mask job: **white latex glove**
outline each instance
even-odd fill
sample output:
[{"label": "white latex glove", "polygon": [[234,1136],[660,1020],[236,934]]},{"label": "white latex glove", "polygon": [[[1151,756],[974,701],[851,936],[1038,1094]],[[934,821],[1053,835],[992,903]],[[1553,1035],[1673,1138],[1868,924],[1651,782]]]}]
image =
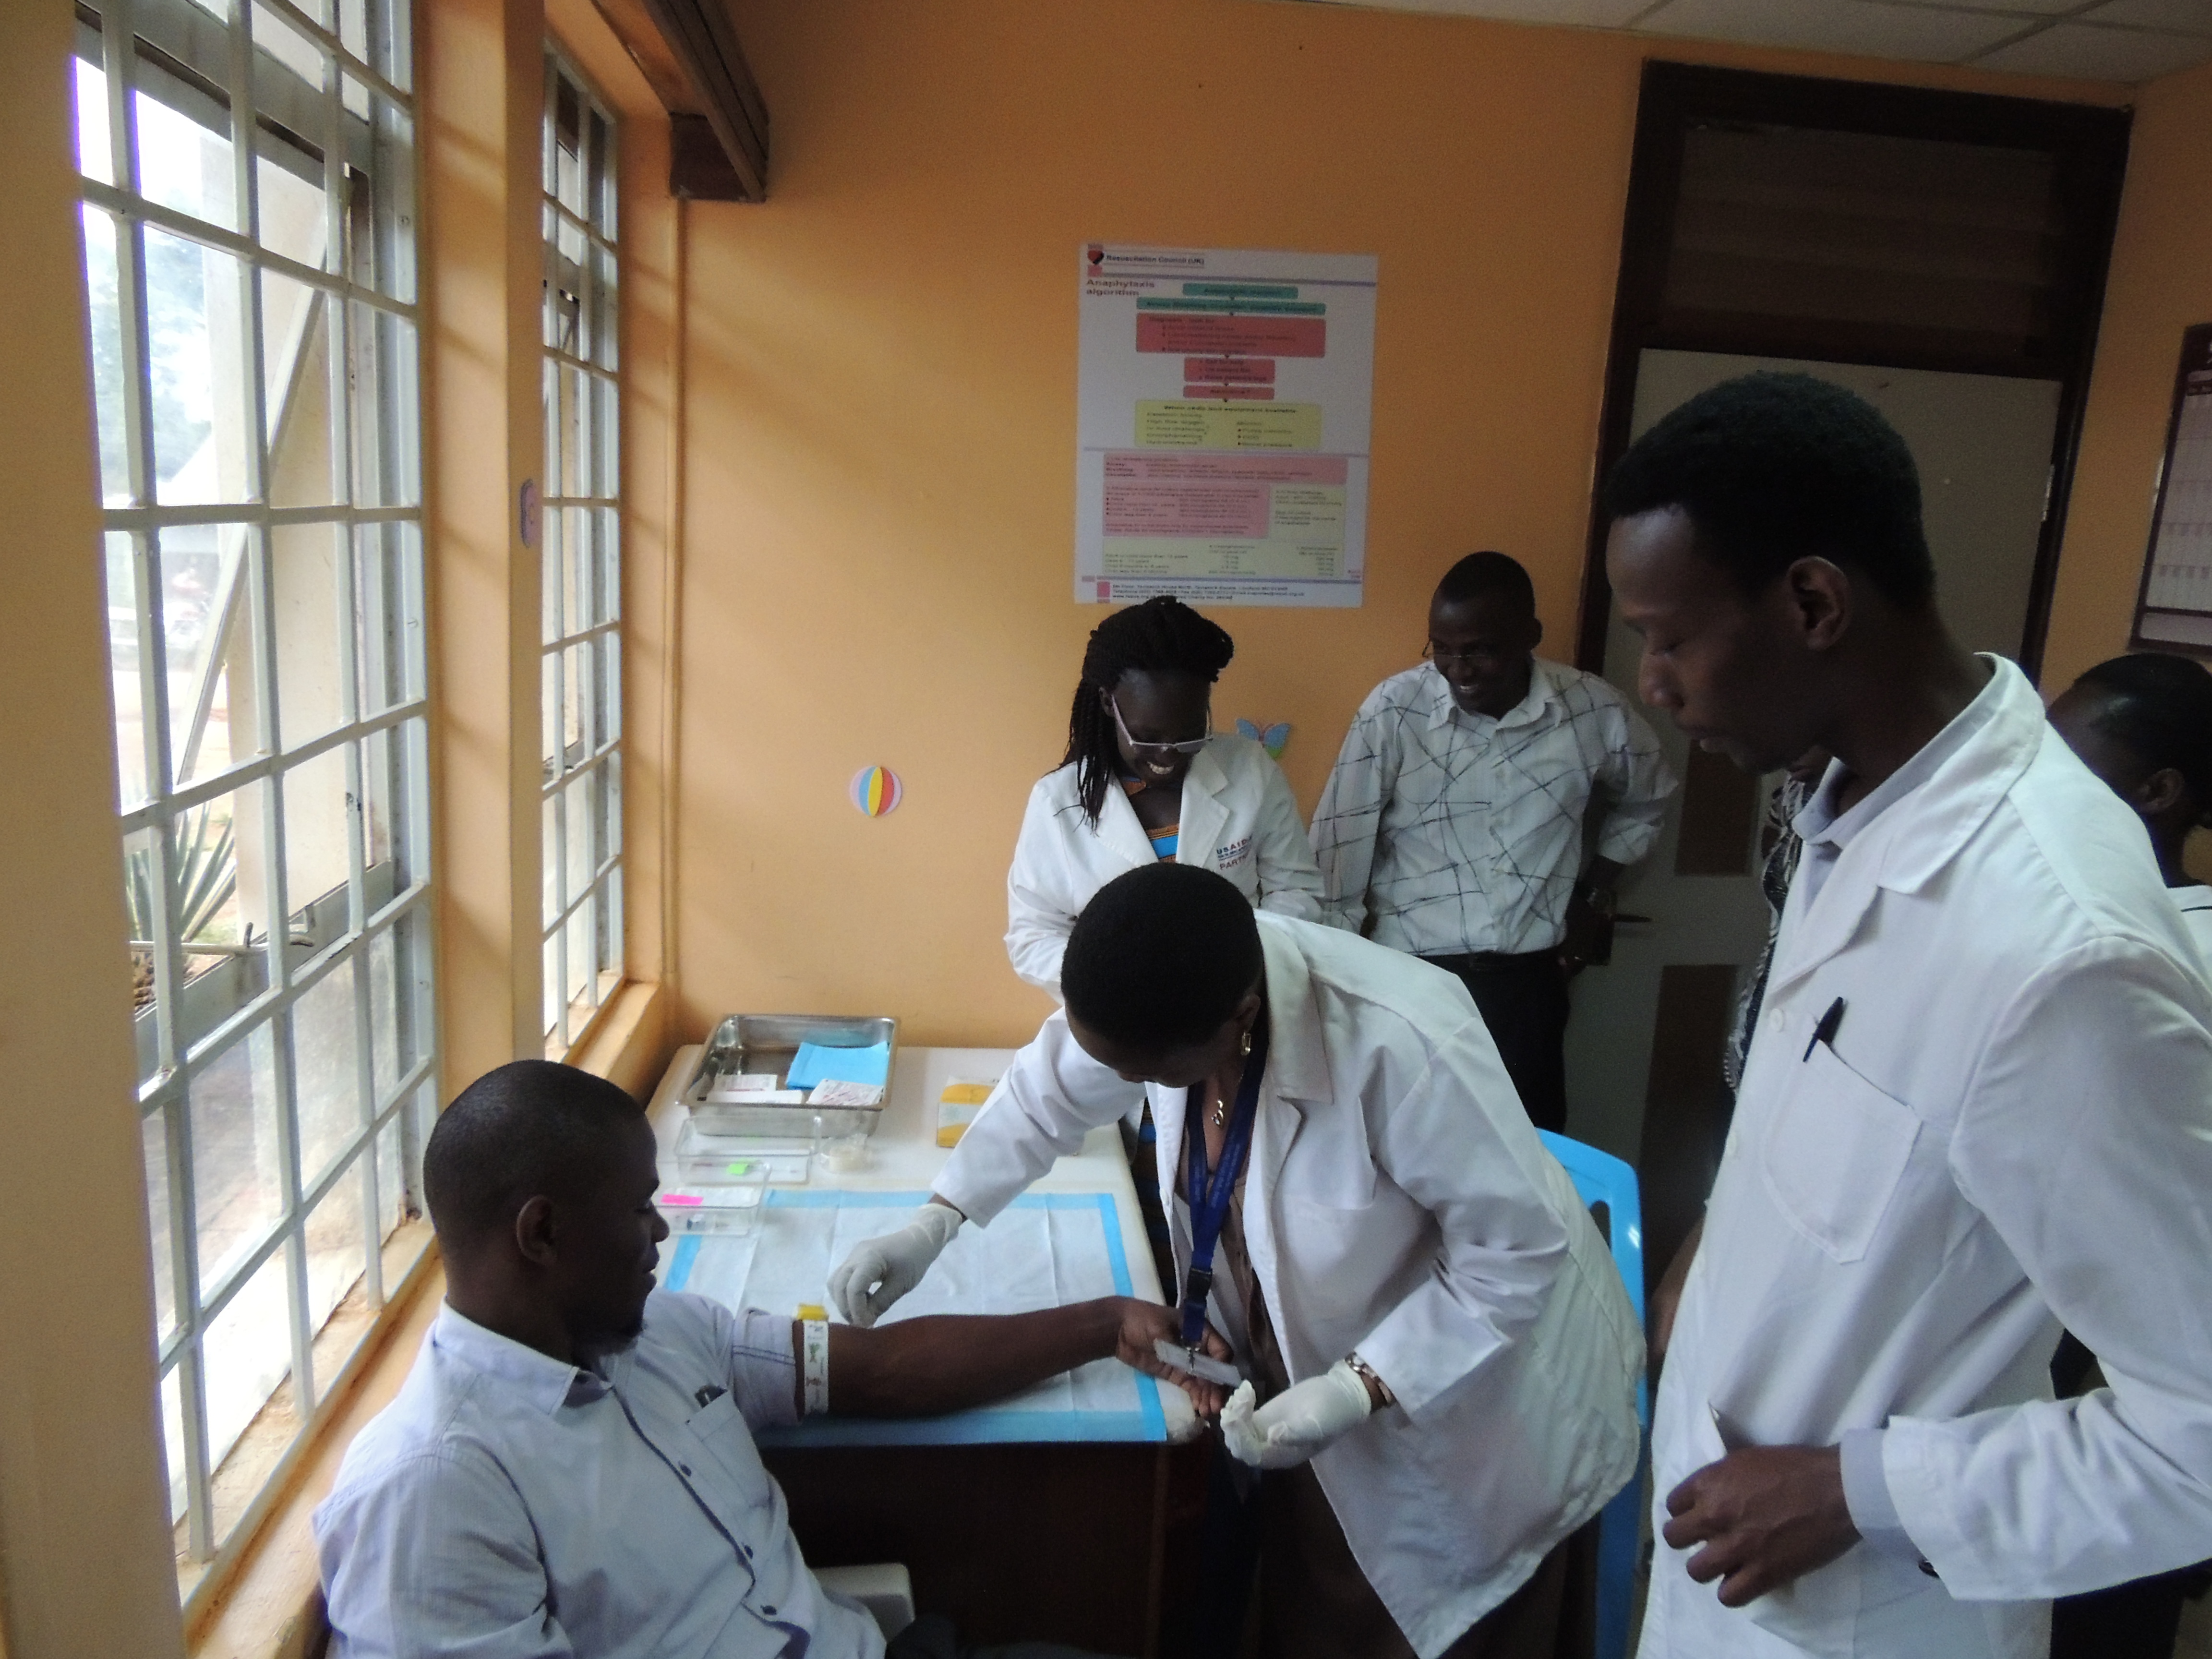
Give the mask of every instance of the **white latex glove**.
[{"label": "white latex glove", "polygon": [[830,1276],[828,1289],[832,1303],[852,1325],[867,1328],[918,1283],[958,1231],[963,1218],[957,1210],[932,1201],[916,1210],[906,1225],[891,1233],[868,1239],[857,1245]]},{"label": "white latex glove", "polygon": [[1228,1450],[1241,1462],[1263,1469],[1281,1469],[1298,1466],[1370,1415],[1372,1405],[1365,1382],[1341,1359],[1322,1376],[1299,1382],[1255,1411],[1254,1386],[1249,1380],[1240,1385],[1221,1410],[1220,1425]]}]

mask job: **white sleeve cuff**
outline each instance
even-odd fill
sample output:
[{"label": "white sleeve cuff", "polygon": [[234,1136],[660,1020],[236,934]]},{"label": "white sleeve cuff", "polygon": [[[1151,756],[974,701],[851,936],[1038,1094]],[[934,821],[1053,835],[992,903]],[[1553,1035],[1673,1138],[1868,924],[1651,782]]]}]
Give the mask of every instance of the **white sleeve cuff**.
[{"label": "white sleeve cuff", "polygon": [[1840,1443],[1841,1474],[1848,1511],[1863,1540],[1878,1551],[1917,1565],[1923,1556],[1905,1528],[1890,1492],[1882,1462],[1883,1429],[1847,1431]]}]

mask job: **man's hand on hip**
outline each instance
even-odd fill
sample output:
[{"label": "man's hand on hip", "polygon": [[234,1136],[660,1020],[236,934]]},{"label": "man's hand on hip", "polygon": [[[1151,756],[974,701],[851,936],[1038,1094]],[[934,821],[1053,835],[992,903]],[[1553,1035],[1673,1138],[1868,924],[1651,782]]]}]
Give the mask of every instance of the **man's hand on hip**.
[{"label": "man's hand on hip", "polygon": [[1754,1447],[1735,1451],[1693,1474],[1668,1494],[1663,1535],[1668,1545],[1679,1551],[1704,1545],[1687,1562],[1688,1575],[1699,1583],[1720,1580],[1719,1599],[1725,1607],[1738,1607],[1838,1558],[1859,1539],[1845,1499],[1838,1448]]}]

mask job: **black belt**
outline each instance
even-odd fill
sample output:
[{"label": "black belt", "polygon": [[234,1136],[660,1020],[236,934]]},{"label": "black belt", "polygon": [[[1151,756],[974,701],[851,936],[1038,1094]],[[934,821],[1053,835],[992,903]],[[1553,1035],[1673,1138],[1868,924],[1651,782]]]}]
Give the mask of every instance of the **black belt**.
[{"label": "black belt", "polygon": [[1454,973],[1480,973],[1522,971],[1545,966],[1558,967],[1560,947],[1555,945],[1547,950],[1518,954],[1488,951],[1422,957],[1424,961]]}]

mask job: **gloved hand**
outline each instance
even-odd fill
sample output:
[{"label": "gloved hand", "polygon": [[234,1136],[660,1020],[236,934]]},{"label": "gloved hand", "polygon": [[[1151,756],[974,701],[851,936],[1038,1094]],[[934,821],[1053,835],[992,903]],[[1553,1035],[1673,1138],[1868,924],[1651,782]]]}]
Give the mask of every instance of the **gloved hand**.
[{"label": "gloved hand", "polygon": [[1283,1469],[1300,1465],[1369,1416],[1373,1407],[1365,1382],[1341,1359],[1322,1375],[1297,1383],[1256,1411],[1255,1390],[1249,1380],[1241,1384],[1221,1410],[1220,1425],[1227,1448],[1240,1462],[1263,1469]]},{"label": "gloved hand", "polygon": [[861,1242],[831,1273],[827,1289],[834,1304],[852,1325],[867,1328],[917,1283],[957,1232],[963,1218],[959,1211],[932,1201],[917,1209],[906,1225],[893,1232]]}]

